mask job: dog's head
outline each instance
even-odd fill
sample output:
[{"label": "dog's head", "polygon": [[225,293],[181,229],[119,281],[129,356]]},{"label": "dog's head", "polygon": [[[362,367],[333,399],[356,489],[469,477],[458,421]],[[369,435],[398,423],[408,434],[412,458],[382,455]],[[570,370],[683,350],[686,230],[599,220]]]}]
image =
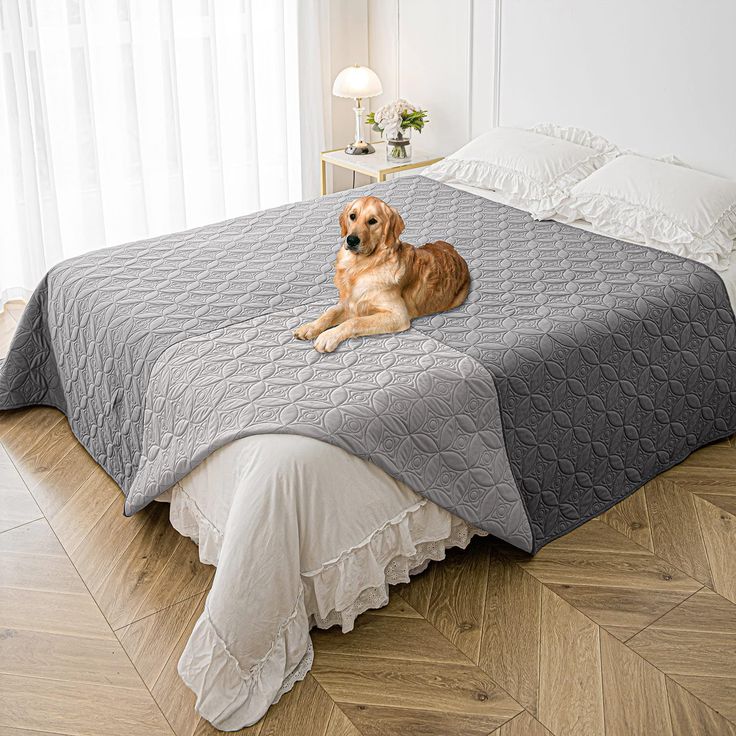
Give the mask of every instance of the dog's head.
[{"label": "dog's head", "polygon": [[377,249],[394,247],[399,243],[399,238],[405,227],[403,220],[397,211],[378,198],[371,196],[366,196],[357,199],[346,205],[340,216],[341,235],[345,240],[345,248],[356,255],[371,256]]}]

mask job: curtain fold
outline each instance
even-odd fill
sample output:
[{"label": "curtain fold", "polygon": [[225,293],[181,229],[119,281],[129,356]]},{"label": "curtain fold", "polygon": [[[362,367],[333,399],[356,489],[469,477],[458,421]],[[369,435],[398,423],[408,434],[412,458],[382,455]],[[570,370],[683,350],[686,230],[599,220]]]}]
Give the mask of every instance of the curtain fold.
[{"label": "curtain fold", "polygon": [[318,154],[324,147],[329,97],[325,88],[329,24],[328,0],[0,0],[0,302],[28,295],[45,271],[62,259],[102,247],[195,226],[318,194]]}]

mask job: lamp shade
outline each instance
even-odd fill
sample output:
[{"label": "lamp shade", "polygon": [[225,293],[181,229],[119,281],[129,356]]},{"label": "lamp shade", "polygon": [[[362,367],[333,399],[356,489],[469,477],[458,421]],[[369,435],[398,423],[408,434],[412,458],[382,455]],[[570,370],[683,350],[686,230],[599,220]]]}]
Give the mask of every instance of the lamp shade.
[{"label": "lamp shade", "polygon": [[371,69],[364,66],[354,65],[344,69],[339,73],[335,79],[332,92],[334,96],[349,98],[366,98],[375,96],[382,93],[382,85],[376,73]]}]

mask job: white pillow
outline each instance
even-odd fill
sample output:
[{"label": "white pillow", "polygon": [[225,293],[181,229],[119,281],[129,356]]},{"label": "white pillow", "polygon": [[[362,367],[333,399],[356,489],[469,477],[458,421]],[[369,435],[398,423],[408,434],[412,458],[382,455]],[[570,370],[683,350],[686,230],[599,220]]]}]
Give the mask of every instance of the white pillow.
[{"label": "white pillow", "polygon": [[617,150],[608,141],[587,131],[544,124],[530,130],[511,128],[495,128],[475,139],[448,157],[428,168],[424,173],[435,180],[466,185],[501,192],[509,204],[531,212],[538,220],[556,215],[558,206],[568,198],[571,187],[617,155]]},{"label": "white pillow", "polygon": [[681,165],[631,154],[623,154],[572,187],[569,198],[560,208],[560,217],[569,222],[579,218],[588,221],[596,231],[617,238],[645,243],[703,263],[719,270],[727,267],[736,236],[736,182]]}]

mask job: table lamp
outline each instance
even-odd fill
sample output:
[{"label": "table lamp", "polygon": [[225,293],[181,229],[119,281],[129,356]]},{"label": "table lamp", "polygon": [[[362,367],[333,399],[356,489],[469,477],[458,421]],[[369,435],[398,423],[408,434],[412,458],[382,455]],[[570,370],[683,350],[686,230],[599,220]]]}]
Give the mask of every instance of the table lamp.
[{"label": "table lamp", "polygon": [[371,144],[363,140],[362,129],[362,118],[364,111],[362,104],[362,99],[372,97],[382,93],[382,85],[376,73],[369,68],[364,66],[355,65],[344,69],[335,78],[332,92],[334,96],[355,99],[356,104],[354,108],[355,118],[355,141],[346,147],[345,152],[349,154],[362,155],[373,153],[375,149]]}]

